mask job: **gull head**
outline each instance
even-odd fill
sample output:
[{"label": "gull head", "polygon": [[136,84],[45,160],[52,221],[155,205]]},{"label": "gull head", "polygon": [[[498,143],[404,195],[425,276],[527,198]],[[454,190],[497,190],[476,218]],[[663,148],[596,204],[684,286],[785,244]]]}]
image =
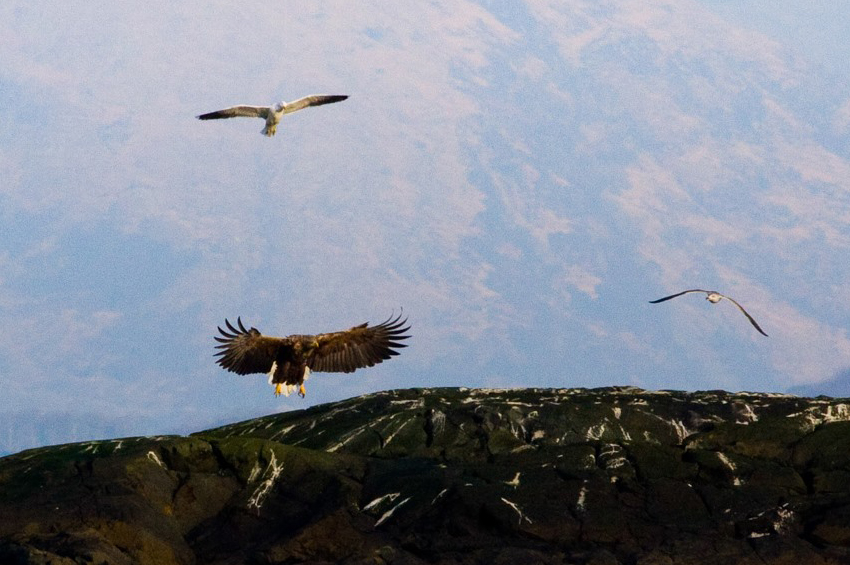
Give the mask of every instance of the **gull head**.
[{"label": "gull head", "polygon": [[723,297],[722,295],[716,292],[712,291],[712,292],[707,293],[706,300],[707,300],[712,303],[716,303],[720,301]]}]

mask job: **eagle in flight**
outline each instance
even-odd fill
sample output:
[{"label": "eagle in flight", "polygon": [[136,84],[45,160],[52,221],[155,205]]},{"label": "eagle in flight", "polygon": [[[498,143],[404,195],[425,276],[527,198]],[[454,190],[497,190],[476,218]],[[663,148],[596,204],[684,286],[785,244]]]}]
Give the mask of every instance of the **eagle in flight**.
[{"label": "eagle in flight", "polygon": [[201,120],[222,119],[238,117],[252,117],[265,119],[266,123],[262,133],[268,137],[275,136],[277,126],[284,114],[291,113],[309,107],[338,102],[347,99],[348,95],[309,95],[294,101],[288,102],[282,101],[272,106],[258,106],[240,105],[200,115],[196,117]]},{"label": "eagle in flight", "polygon": [[227,331],[217,327],[222,336],[213,338],[221,344],[217,346],[217,363],[229,371],[239,374],[268,373],[269,383],[275,386],[275,396],[282,394],[287,396],[297,388],[300,397],[305,397],[304,382],[312,371],[350,373],[360,368],[373,366],[400,353],[395,349],[407,347],[399,341],[409,339],[407,319],[401,320],[401,312],[397,317],[388,319],[381,324],[370,327],[367,322],[343,331],[313,335],[291,335],[287,337],[272,337],[263,335],[255,328],[246,329],[238,317],[236,328],[226,319]]},{"label": "eagle in flight", "polygon": [[733,303],[746,317],[759,333],[765,336],[768,336],[762,329],[751,315],[735,300],[730,297],[721,294],[715,291],[708,291],[700,289],[690,289],[668,296],[655,300],[649,302],[654,304],[669,300],[676,297],[689,293],[699,292],[707,294],[706,300],[714,304],[715,304],[725,298]]}]

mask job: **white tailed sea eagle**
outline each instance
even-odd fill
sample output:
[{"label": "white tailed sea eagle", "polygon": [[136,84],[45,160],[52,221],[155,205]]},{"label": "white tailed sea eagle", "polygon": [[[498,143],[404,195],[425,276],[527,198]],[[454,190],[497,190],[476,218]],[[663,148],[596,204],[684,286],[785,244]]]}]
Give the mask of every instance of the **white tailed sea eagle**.
[{"label": "white tailed sea eagle", "polygon": [[218,359],[217,363],[229,371],[239,374],[268,373],[269,383],[275,386],[275,395],[288,394],[297,389],[301,397],[305,396],[304,382],[312,371],[350,373],[360,368],[373,366],[400,353],[394,349],[407,347],[401,341],[411,337],[405,334],[410,328],[400,314],[394,318],[390,317],[381,324],[370,327],[367,322],[344,331],[314,335],[291,335],[283,338],[264,336],[255,328],[246,329],[238,317],[236,328],[227,319],[225,323],[230,332],[217,327],[223,337],[214,337],[221,345],[216,346]]}]

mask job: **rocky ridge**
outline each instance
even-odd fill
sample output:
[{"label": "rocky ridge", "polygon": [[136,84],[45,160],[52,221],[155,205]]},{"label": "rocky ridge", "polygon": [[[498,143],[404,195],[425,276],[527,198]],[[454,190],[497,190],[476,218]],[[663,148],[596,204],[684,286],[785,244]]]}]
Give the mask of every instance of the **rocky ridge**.
[{"label": "rocky ridge", "polygon": [[453,563],[664,564],[792,563],[835,564],[850,562],[850,400],[723,392],[645,391],[628,386],[599,389],[414,389],[390,391],[238,423],[182,437],[127,438],[40,448],[0,459],[0,563],[53,564],[91,563],[126,564]]}]

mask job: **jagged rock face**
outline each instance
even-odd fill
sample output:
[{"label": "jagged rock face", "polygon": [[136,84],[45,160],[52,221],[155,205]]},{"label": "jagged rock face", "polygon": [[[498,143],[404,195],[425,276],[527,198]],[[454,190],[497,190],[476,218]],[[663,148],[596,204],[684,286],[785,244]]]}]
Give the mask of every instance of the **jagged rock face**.
[{"label": "jagged rock face", "polygon": [[716,392],[646,392],[631,387],[588,390],[503,390],[417,389],[386,392],[244,422],[184,437],[132,438],[37,449],[0,459],[0,563],[218,564],[241,563],[476,563],[677,564],[850,563],[850,405],[840,400]]}]

